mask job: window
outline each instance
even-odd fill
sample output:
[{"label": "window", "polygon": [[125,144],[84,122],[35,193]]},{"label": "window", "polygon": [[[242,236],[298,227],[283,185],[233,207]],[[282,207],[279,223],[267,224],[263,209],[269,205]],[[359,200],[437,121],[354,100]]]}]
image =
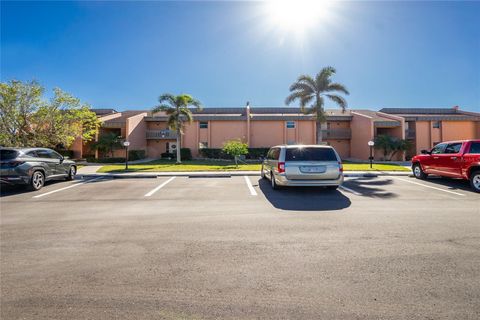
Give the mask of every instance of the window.
[{"label": "window", "polygon": [[204,129],[208,128],[208,122],[206,121],[200,121],[199,125],[200,129]]},{"label": "window", "polygon": [[449,154],[454,154],[459,153],[462,145],[462,143],[450,143],[452,144],[448,144],[446,148],[444,153]]},{"label": "window", "polygon": [[201,149],[208,148],[208,142],[200,142],[199,144],[199,148]]},{"label": "window", "polygon": [[271,148],[267,155],[267,159],[272,160],[278,160],[280,153],[280,149],[278,148]]},{"label": "window", "polygon": [[469,152],[467,153],[472,154],[480,154],[480,142],[472,142],[470,148]]},{"label": "window", "polygon": [[14,159],[18,156],[19,152],[15,150],[3,149],[4,150],[0,150],[0,159],[3,160],[9,160]]},{"label": "window", "polygon": [[286,148],[286,154],[285,161],[338,161],[334,151],[330,148]]},{"label": "window", "polygon": [[292,129],[290,128],[295,128],[295,122],[293,121],[287,121],[286,124],[286,128]]},{"label": "window", "polygon": [[444,152],[446,145],[445,143],[442,143],[437,145],[432,149],[431,153],[434,154],[440,154],[444,153]]},{"label": "window", "polygon": [[440,128],[441,122],[439,121],[434,121],[432,125],[434,129],[435,128]]}]

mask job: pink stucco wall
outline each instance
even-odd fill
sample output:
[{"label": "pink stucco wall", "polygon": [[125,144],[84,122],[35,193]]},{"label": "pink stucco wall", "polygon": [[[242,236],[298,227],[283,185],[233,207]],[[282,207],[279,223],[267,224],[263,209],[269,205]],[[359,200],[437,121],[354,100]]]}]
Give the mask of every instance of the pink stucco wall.
[{"label": "pink stucco wall", "polygon": [[147,125],[144,117],[147,116],[147,113],[143,113],[130,117],[126,119],[126,138],[130,143],[129,150],[146,150],[147,143],[146,136]]},{"label": "pink stucco wall", "polygon": [[214,148],[222,148],[225,142],[231,140],[235,140],[239,139],[246,143],[247,141],[247,121],[209,121],[210,136],[209,147]]},{"label": "pink stucco wall", "polygon": [[333,146],[342,159],[350,158],[350,148],[351,148],[349,140],[333,140],[329,139],[325,141],[330,145]]},{"label": "pink stucco wall", "polygon": [[270,147],[272,146],[286,143],[284,135],[284,121],[270,121],[256,120],[251,122],[251,147],[257,148],[260,147]]},{"label": "pink stucco wall", "polygon": [[416,137],[415,141],[416,147],[416,154],[420,154],[421,150],[427,150],[431,149],[432,145],[430,126],[430,121],[416,121],[415,123]]},{"label": "pink stucco wall", "polygon": [[314,121],[297,121],[298,131],[298,135],[297,142],[300,144],[315,144],[315,125]]},{"label": "pink stucco wall", "polygon": [[352,135],[350,143],[351,147],[350,153],[350,157],[356,159],[368,159],[369,153],[368,141],[372,140],[374,136],[374,127],[372,118],[355,112],[351,112],[352,120],[350,125],[352,130]]},{"label": "pink stucco wall", "polygon": [[471,121],[442,121],[441,128],[443,141],[459,140],[470,139],[478,138],[476,131],[476,126],[475,122]]}]

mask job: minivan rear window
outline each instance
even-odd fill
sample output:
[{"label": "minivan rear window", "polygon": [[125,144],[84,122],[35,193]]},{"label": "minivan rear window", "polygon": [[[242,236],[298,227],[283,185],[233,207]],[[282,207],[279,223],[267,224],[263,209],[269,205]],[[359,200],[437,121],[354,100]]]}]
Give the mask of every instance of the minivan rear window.
[{"label": "minivan rear window", "polygon": [[335,152],[330,148],[286,148],[286,154],[285,161],[338,161],[336,157]]},{"label": "minivan rear window", "polygon": [[15,150],[3,149],[1,149],[0,152],[0,160],[9,160],[14,159],[18,156],[19,152]]}]

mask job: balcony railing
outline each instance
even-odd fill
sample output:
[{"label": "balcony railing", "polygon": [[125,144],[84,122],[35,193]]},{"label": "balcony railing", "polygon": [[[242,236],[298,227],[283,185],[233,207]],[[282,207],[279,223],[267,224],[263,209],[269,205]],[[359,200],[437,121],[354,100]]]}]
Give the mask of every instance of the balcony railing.
[{"label": "balcony railing", "polygon": [[149,139],[176,139],[177,137],[177,135],[175,131],[169,130],[148,130],[146,133],[146,138]]},{"label": "balcony railing", "polygon": [[405,135],[406,139],[415,139],[416,135],[416,131],[415,130],[407,129],[405,131]]},{"label": "balcony railing", "polygon": [[325,139],[351,139],[351,129],[349,128],[343,128],[339,129],[332,129],[322,130],[322,138]]},{"label": "balcony railing", "polygon": [[107,121],[102,123],[102,127],[107,128],[125,128],[126,124],[123,120],[123,122],[119,121]]}]

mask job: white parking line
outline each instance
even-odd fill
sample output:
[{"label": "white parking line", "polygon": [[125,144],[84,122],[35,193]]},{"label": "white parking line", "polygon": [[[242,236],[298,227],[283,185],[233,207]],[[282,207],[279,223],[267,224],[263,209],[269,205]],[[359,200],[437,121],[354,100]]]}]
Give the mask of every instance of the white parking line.
[{"label": "white parking line", "polygon": [[439,188],[431,186],[416,182],[401,178],[397,177],[395,177],[396,179],[404,181],[410,183],[414,184],[428,188],[434,189],[436,190],[461,196],[465,196],[465,194],[460,193],[452,191]]},{"label": "white parking line", "polygon": [[166,185],[170,182],[175,179],[175,177],[171,177],[171,178],[167,180],[152,190],[143,196],[148,197],[150,197],[151,196],[160,189]]},{"label": "white parking line", "polygon": [[253,187],[253,186],[250,180],[247,176],[244,176],[245,180],[251,195],[253,196],[257,196],[257,193]]},{"label": "white parking line", "polygon": [[339,188],[346,191],[354,194],[358,196],[362,196],[362,194],[352,189],[346,187],[342,185],[340,185]]},{"label": "white parking line", "polygon": [[81,182],[65,187],[41,194],[39,195],[33,196],[33,198],[39,198],[55,193],[68,189],[76,187],[84,184],[102,179],[104,178],[102,177],[98,177],[100,178],[96,178]]}]

